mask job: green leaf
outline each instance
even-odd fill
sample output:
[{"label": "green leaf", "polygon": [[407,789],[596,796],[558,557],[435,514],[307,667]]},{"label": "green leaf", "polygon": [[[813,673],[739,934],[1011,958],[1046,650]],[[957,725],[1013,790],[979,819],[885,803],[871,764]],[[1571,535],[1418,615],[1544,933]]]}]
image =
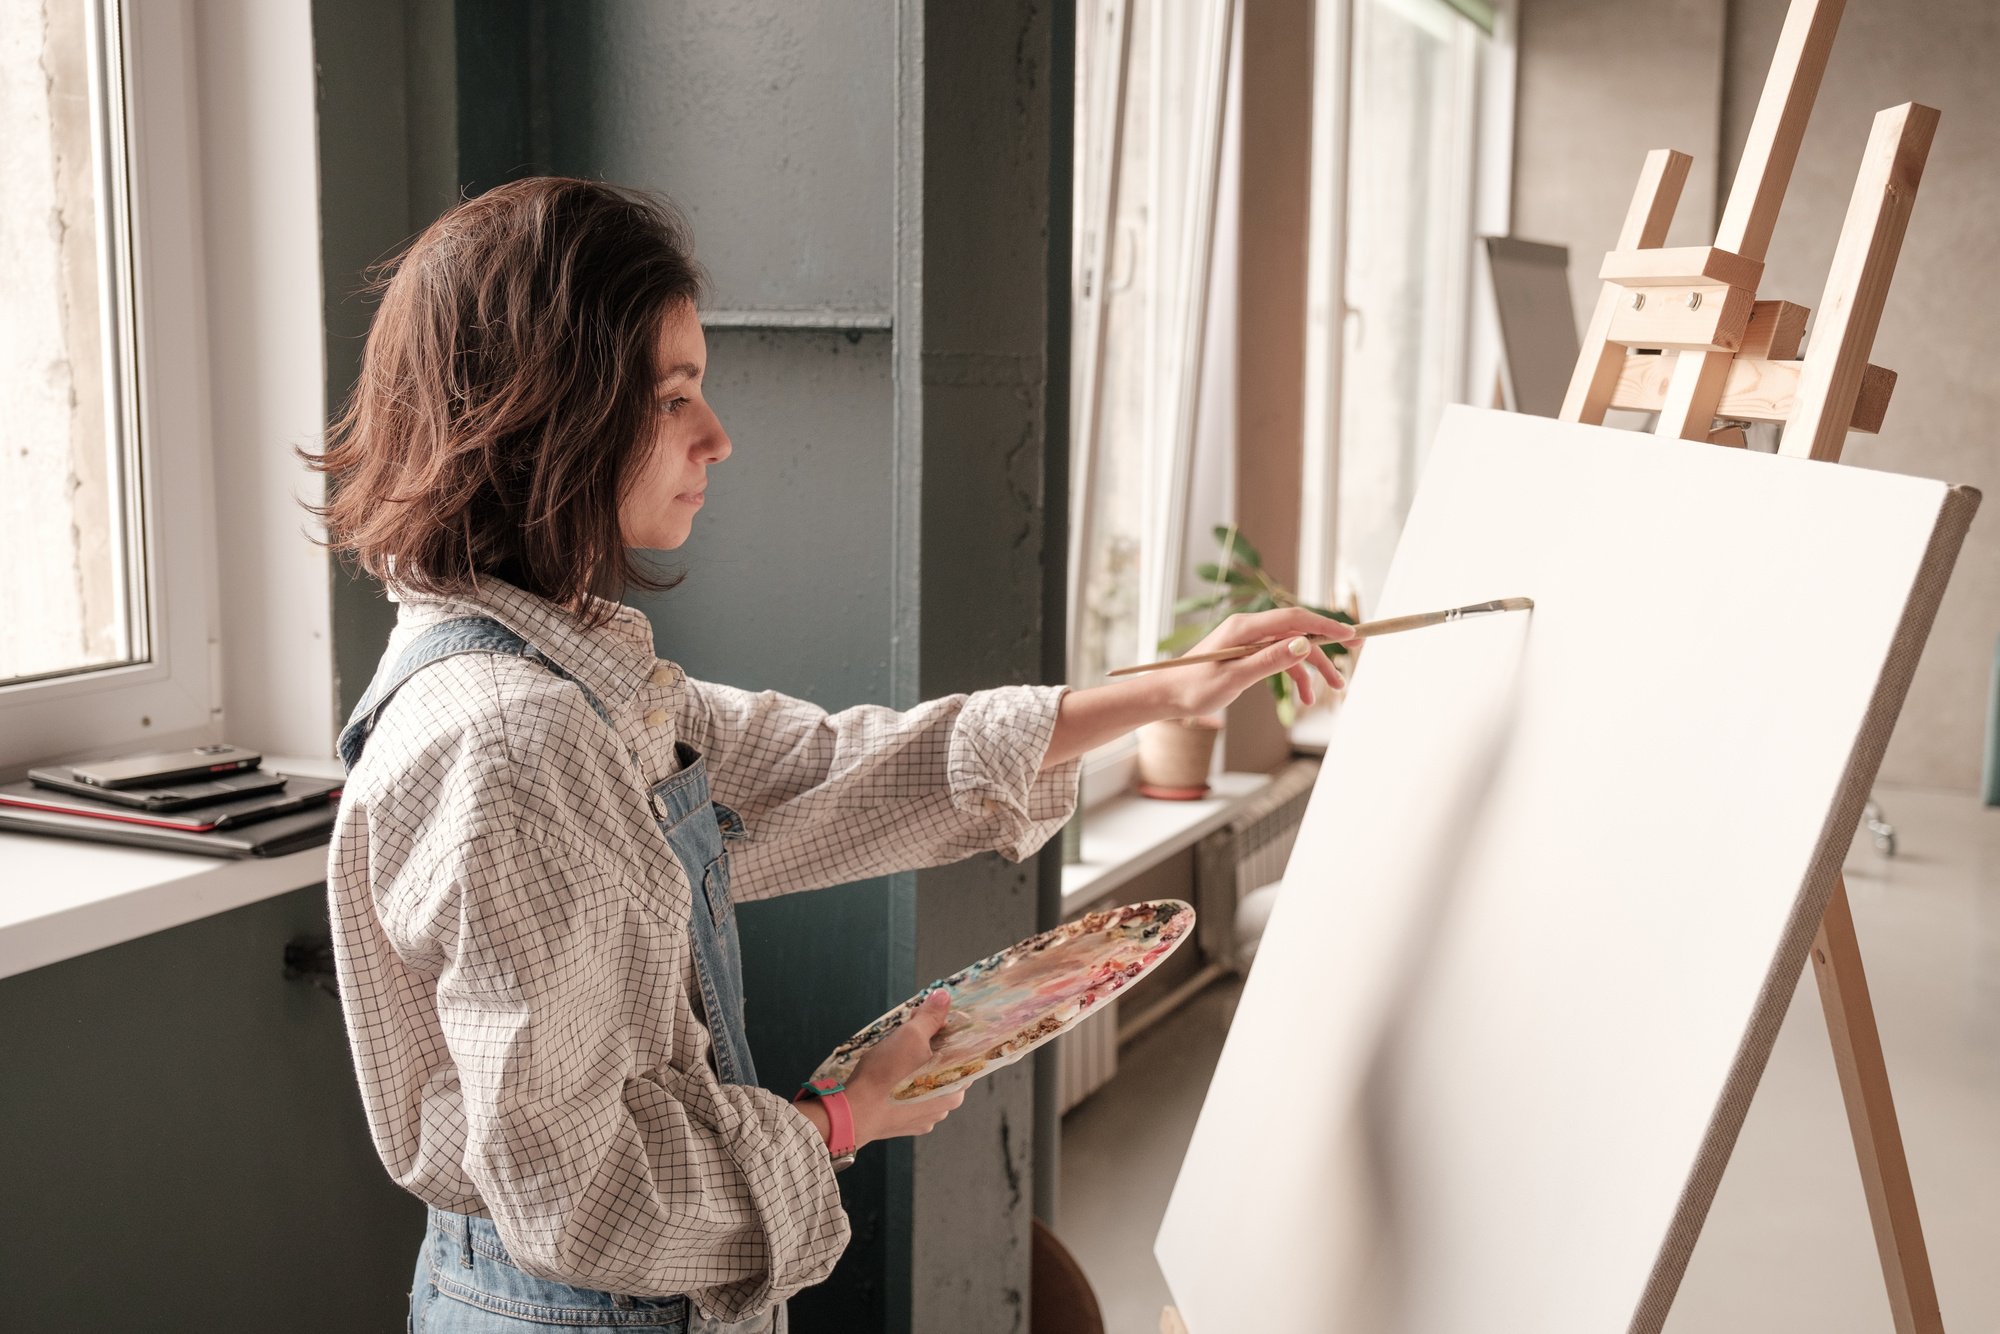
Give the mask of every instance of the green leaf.
[{"label": "green leaf", "polygon": [[1208,634],[1209,627],[1198,624],[1190,624],[1176,629],[1158,642],[1158,650],[1163,653],[1176,656],[1185,652]]},{"label": "green leaf", "polygon": [[1173,610],[1175,616],[1187,615],[1214,607],[1226,600],[1230,595],[1225,591],[1202,596],[1183,598],[1175,603]]},{"label": "green leaf", "polygon": [[1249,602],[1243,609],[1247,612],[1259,612],[1277,609],[1277,602],[1267,593],[1258,596]]},{"label": "green leaf", "polygon": [[1238,570],[1232,566],[1226,570],[1213,563],[1204,563],[1195,566],[1195,575],[1199,579],[1212,584],[1225,582],[1236,585],[1254,585],[1253,577]]},{"label": "green leaf", "polygon": [[1262,568],[1261,555],[1233,525],[1216,525],[1213,531],[1217,542],[1231,549],[1235,558],[1254,570]]},{"label": "green leaf", "polygon": [[1351,626],[1357,624],[1353,616],[1343,611],[1335,610],[1309,605],[1306,609],[1323,616]]}]

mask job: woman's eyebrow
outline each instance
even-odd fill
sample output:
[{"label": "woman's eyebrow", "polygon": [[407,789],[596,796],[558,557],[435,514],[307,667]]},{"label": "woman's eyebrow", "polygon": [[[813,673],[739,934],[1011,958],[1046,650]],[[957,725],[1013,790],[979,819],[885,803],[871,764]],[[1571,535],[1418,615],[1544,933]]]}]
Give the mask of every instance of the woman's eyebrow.
[{"label": "woman's eyebrow", "polygon": [[699,379],[702,374],[702,368],[694,363],[682,362],[670,368],[658,382],[662,387],[680,379]]}]

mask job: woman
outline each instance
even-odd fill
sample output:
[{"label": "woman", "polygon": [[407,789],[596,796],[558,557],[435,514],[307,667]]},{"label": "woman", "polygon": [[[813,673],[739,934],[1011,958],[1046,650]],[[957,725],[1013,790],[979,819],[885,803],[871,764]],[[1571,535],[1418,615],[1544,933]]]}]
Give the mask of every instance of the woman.
[{"label": "woman", "polygon": [[1017,686],[936,700],[904,714],[866,706],[831,716],[802,701],[694,681],[655,654],[649,622],[618,600],[627,588],[660,588],[630,553],[680,547],[731,444],[702,392],[707,350],[695,310],[701,284],[683,225],[665,201],[593,182],[536,178],[458,205],[416,239],[387,282],[355,390],[316,465],[330,476],[329,540],[389,584],[402,607],[380,669],[340,741],[350,772],[328,875],[342,994],[370,1130],[393,1178],[432,1207],[410,1302],[415,1331],[547,1330],[550,1326],[782,1330],[784,1298],[826,1276],[848,1238],[834,1164],[875,1139],[926,1133],[960,1098],[898,1105],[888,1092],[923,1063],[948,1001],[942,996],[863,1060],[846,1089],[789,1101],[759,1087],[746,1040],[733,903],[993,851],[1024,859],[1070,815],[1081,754],[1149,720],[1214,711],[1261,677],[1287,670],[1306,699],[1340,677],[1303,635],[1345,636],[1345,627],[1298,610],[1231,619],[1202,648],[1297,637],[1246,658],[1083,691]]}]

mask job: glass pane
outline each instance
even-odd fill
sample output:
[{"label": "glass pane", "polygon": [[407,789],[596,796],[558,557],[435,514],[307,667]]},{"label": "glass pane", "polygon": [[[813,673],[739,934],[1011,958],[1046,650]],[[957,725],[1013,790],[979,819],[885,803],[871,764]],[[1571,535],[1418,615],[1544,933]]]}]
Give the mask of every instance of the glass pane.
[{"label": "glass pane", "polygon": [[0,683],[131,662],[144,656],[142,619],[135,615],[128,555],[141,545],[128,522],[127,430],[123,402],[124,308],[122,100],[106,98],[104,70],[118,71],[115,44],[106,45],[95,7],[80,0],[50,0],[43,4],[0,4],[0,224],[0,402],[5,402],[6,424],[0,456],[0,567],[8,575],[4,619],[0,619]]},{"label": "glass pane", "polygon": [[1449,385],[1448,346],[1450,248],[1462,238],[1466,223],[1456,216],[1459,121],[1469,107],[1454,46],[1455,28],[1466,21],[1435,0],[1356,0],[1349,154],[1348,313],[1340,434],[1338,518],[1340,582],[1360,593],[1365,610],[1378,594],[1414,490],[1420,458],[1443,410]]},{"label": "glass pane", "polygon": [[[1086,541],[1081,552],[1076,641],[1069,676],[1074,685],[1095,684],[1110,667],[1150,657],[1151,643],[1141,644],[1139,621],[1142,542],[1146,527],[1149,474],[1147,463],[1150,328],[1159,302],[1148,248],[1156,241],[1148,220],[1148,200],[1154,196],[1155,134],[1151,119],[1152,5],[1135,3],[1129,9],[1130,30],[1118,175],[1108,225],[1110,241],[1103,290],[1102,353],[1098,369],[1097,438],[1084,497]],[[1101,40],[1079,59],[1080,78],[1111,80],[1116,54]],[[1079,88],[1079,121],[1092,112],[1109,116],[1109,99],[1097,90]],[[1089,197],[1084,172],[1101,169],[1087,150],[1080,152],[1077,194],[1080,203]],[[1101,6],[1080,5],[1080,23],[1088,24]],[[1080,422],[1073,424],[1072,439],[1080,445],[1087,438]],[[1079,125],[1079,146],[1087,144],[1091,126]],[[1087,374],[1086,365],[1078,364],[1072,377]]]}]

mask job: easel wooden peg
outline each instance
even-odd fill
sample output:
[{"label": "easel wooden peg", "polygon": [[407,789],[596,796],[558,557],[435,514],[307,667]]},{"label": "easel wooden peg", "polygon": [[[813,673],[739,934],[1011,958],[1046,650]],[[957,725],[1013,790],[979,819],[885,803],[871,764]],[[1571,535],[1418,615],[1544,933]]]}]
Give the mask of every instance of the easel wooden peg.
[{"label": "easel wooden peg", "polygon": [[[1782,423],[1782,453],[1838,462],[1849,430],[1879,430],[1896,376],[1867,362],[1938,118],[1937,111],[1911,103],[1876,116],[1804,360],[1796,360],[1807,311],[1789,303],[1754,300],[1768,246],[1840,17],[1841,0],[1793,0],[1713,247],[1659,250],[1687,159],[1657,151],[1648,157],[1626,227],[1600,273],[1606,281],[1561,414],[1565,420],[1601,423],[1606,407],[1657,411],[1656,434],[1741,445],[1740,420]],[[1844,883],[1836,880],[1810,955],[1818,983],[1896,1330],[1901,1334],[1943,1334],[1937,1296]],[[1659,292],[1724,306],[1711,324],[1687,312],[1646,322],[1643,307]]]}]

